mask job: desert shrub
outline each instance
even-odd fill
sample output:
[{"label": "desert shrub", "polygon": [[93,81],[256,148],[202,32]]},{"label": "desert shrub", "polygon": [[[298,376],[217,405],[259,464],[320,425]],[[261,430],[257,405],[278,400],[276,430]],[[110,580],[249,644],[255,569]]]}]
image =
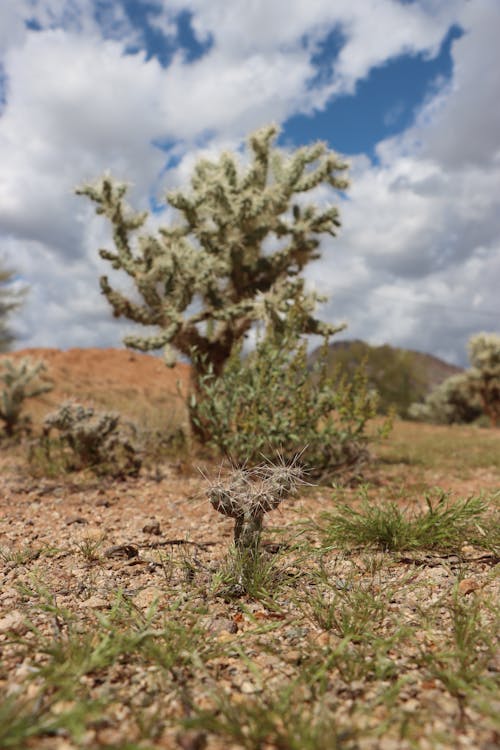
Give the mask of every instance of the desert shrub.
[{"label": "desert shrub", "polygon": [[27,358],[16,361],[11,358],[4,358],[0,363],[0,384],[2,389],[0,393],[0,418],[3,422],[5,434],[10,437],[29,431],[31,420],[29,416],[22,413],[25,406],[25,401],[29,398],[33,398],[49,391],[54,387],[51,383],[41,381],[46,370],[46,366],[42,361],[34,362]]},{"label": "desert shrub", "polygon": [[473,396],[470,391],[468,375],[461,373],[448,378],[435,388],[427,397],[423,403],[412,404],[407,415],[413,419],[438,424],[471,423],[478,419],[483,412],[480,399],[477,394]]},{"label": "desert shrub", "polygon": [[201,379],[197,392],[192,394],[189,404],[191,419],[207,438],[207,442],[228,456],[236,464],[252,464],[261,462],[263,457],[271,461],[278,452],[287,462],[303,450],[302,460],[312,477],[324,480],[342,471],[357,471],[368,458],[367,445],[374,436],[367,433],[367,422],[376,414],[376,395],[368,389],[363,370],[358,370],[352,378],[327,376],[327,343],[312,372],[308,369],[306,343],[291,329],[282,334],[268,333],[247,357],[242,357],[241,347],[236,348],[219,378],[210,372]]},{"label": "desert shrub", "polygon": [[74,471],[89,468],[98,474],[106,474],[114,476],[137,476],[142,463],[137,446],[134,441],[135,429],[131,423],[122,424],[120,414],[105,412],[96,412],[94,408],[68,402],[45,418],[41,437],[31,452],[32,464],[45,462],[48,467],[54,466],[66,471]]}]

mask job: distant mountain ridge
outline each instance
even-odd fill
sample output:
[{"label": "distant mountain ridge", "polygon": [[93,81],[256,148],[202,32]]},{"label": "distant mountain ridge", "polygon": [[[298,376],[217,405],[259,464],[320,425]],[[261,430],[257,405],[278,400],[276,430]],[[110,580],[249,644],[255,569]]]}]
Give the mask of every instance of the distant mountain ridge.
[{"label": "distant mountain ridge", "polygon": [[[431,354],[386,345],[372,346],[360,339],[334,341],[328,347],[328,368],[332,375],[336,367],[340,367],[342,372],[352,373],[365,363],[369,386],[377,390],[380,397],[380,411],[386,413],[392,405],[398,414],[404,418],[411,403],[422,401],[428,393],[447,378],[463,371],[460,367],[450,364]],[[311,353],[309,360],[311,366],[319,358],[320,346]]]}]

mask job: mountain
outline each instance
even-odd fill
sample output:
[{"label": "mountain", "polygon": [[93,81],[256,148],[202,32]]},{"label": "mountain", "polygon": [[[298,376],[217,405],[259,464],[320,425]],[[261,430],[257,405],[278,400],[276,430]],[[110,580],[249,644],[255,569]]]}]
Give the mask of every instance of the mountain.
[{"label": "mountain", "polygon": [[[351,374],[363,365],[368,379],[368,385],[378,391],[380,398],[379,410],[385,414],[391,407],[395,408],[398,414],[404,418],[411,403],[423,400],[425,396],[445,379],[463,370],[430,354],[385,345],[379,346],[372,346],[360,340],[341,340],[330,344],[328,348],[328,372],[333,375],[337,372]],[[311,366],[317,361],[321,351],[320,346],[311,353],[309,360]]]}]

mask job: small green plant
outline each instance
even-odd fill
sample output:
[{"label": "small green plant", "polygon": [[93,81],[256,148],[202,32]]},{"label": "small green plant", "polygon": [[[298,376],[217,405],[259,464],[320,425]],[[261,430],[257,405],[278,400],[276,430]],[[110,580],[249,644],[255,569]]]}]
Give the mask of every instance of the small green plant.
[{"label": "small green plant", "polygon": [[307,686],[293,684],[281,686],[276,689],[266,689],[262,695],[252,696],[237,701],[219,688],[214,690],[211,697],[215,705],[215,710],[207,711],[194,706],[193,716],[183,722],[186,727],[204,730],[231,743],[231,747],[243,748],[247,750],[258,750],[265,748],[284,750],[347,750],[356,746],[346,739],[351,736],[350,732],[340,731],[333,713],[322,696],[305,701],[303,695],[307,690]]},{"label": "small green plant", "polygon": [[38,558],[42,552],[41,548],[34,548],[27,545],[18,549],[9,549],[4,547],[0,547],[0,560],[6,563],[11,562],[18,566],[24,565]]},{"label": "small green plant", "polygon": [[285,583],[291,583],[285,567],[281,564],[280,555],[269,555],[261,552],[257,554],[252,550],[233,547],[229,551],[228,555],[214,578],[212,589],[216,595],[229,599],[247,595],[253,599],[263,601],[269,609],[274,609],[273,600],[276,594]]},{"label": "small green plant", "polygon": [[4,432],[9,438],[24,431],[28,431],[31,421],[28,415],[22,414],[26,399],[35,397],[52,390],[53,384],[41,381],[46,370],[46,366],[42,361],[34,362],[28,358],[17,360],[10,358],[3,358],[0,363],[0,384],[4,384],[0,393],[0,419],[4,422]]},{"label": "small green plant", "polygon": [[300,340],[292,311],[286,321],[279,324],[286,330],[270,329],[251,354],[243,358],[240,350],[235,350],[220,377],[209,374],[202,378],[197,393],[193,394],[189,403],[192,421],[207,438],[208,442],[230,457],[236,463],[255,463],[263,457],[270,458],[278,452],[288,460],[301,450],[310,475],[316,479],[325,480],[344,471],[359,472],[369,456],[367,446],[374,436],[367,433],[367,422],[376,415],[376,394],[369,390],[362,369],[349,379],[339,373],[333,378],[328,376],[327,341],[312,370],[308,367],[306,342]]},{"label": "small green plant", "polygon": [[343,582],[336,587],[328,587],[310,594],[305,601],[304,610],[308,617],[324,630],[333,632],[341,638],[364,639],[369,633],[372,638],[375,630],[380,627],[387,614],[387,601],[389,597],[386,591],[377,591],[369,587],[362,586],[347,582]]},{"label": "small green plant", "polygon": [[393,501],[383,505],[371,502],[364,495],[359,511],[344,503],[339,503],[335,512],[324,514],[326,543],[360,546],[367,545],[387,550],[406,550],[419,549],[459,551],[462,545],[472,539],[481,544],[480,523],[484,521],[488,506],[483,497],[472,497],[451,503],[448,494],[440,490],[436,500],[429,493],[426,497],[426,509],[412,514]]},{"label": "small green plant", "polygon": [[475,595],[466,599],[456,588],[449,602],[440,601],[434,608],[435,612],[429,611],[423,613],[429,622],[433,617],[442,621],[443,616],[449,616],[450,622],[445,635],[445,641],[439,649],[428,650],[421,644],[418,660],[425,667],[431,676],[439,680],[450,694],[457,700],[460,712],[459,720],[464,723],[466,719],[464,708],[469,703],[477,706],[487,715],[495,716],[496,711],[494,705],[498,690],[498,676],[488,670],[488,664],[494,659],[498,649],[498,635],[500,622],[496,603]]},{"label": "small green plant", "polygon": [[100,550],[106,538],[106,535],[92,536],[89,535],[84,537],[75,543],[76,550],[81,554],[85,561],[91,563],[99,561],[101,556],[100,554]]},{"label": "small green plant", "polygon": [[[133,440],[135,430],[131,424],[122,425],[119,414],[104,412],[96,412],[93,408],[74,403],[65,403],[55,412],[47,416],[44,421],[43,432],[38,449],[42,448],[47,464],[54,460],[53,453],[57,453],[56,462],[63,463],[68,471],[73,471],[88,468],[100,474],[137,476],[142,463],[136,445]],[[58,434],[56,439],[52,438],[54,430]],[[36,452],[31,454],[36,462]]]}]

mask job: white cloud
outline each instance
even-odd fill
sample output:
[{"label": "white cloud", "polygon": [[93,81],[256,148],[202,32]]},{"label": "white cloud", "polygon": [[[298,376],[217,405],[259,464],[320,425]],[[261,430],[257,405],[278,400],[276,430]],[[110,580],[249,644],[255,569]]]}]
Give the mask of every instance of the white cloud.
[{"label": "white cloud", "polygon": [[[495,97],[500,89],[499,52],[494,34],[500,20],[500,8],[496,0],[423,0],[409,4],[383,0],[354,3],[350,0],[290,0],[284,13],[282,1],[155,0],[160,13],[148,19],[172,41],[176,12],[189,9],[199,41],[214,40],[208,52],[191,63],[180,49],[167,69],[143,53],[125,54],[144,41],[142,29],[133,28],[120,3],[100,3],[100,15],[94,0],[20,0],[0,8],[0,58],[7,76],[8,95],[0,120],[0,250],[33,286],[19,321],[24,345],[118,345],[123,327],[112,321],[106,301],[99,295],[97,279],[104,269],[96,250],[107,238],[106,230],[84,199],[73,196],[74,185],[108,170],[133,181],[132,202],[144,204],[165,180],[174,185],[186,179],[197,154],[214,155],[221,148],[238,148],[243,135],[257,125],[321,107],[333,92],[355,91],[356,83],[375,67],[404,52],[434,55],[453,20],[461,23],[467,33],[453,43],[453,79],[433,94],[408,132],[379,145],[377,165],[361,155],[353,161],[353,187],[341,207],[344,230],[339,238],[325,245],[323,259],[307,272],[312,283],[333,296],[323,313],[333,321],[347,317],[350,335],[433,351],[456,361],[464,358],[466,337],[496,321],[473,311],[498,309],[496,286],[500,270],[500,214],[497,201],[500,184],[500,117]],[[311,57],[332,30],[340,28],[346,40],[330,74],[311,87],[316,70]],[[165,158],[153,144],[156,139],[173,141],[177,165],[162,173]],[[29,32],[23,23],[30,17],[43,29]]]},{"label": "white cloud", "polygon": [[491,126],[498,120],[492,96],[494,86],[500,91],[500,53],[490,31],[500,22],[500,7],[494,2],[480,1],[465,6],[464,24],[467,33],[453,44],[454,80],[427,102],[414,126],[402,135],[378,145],[379,165],[371,165],[364,157],[354,161],[352,190],[342,212],[344,228],[341,238],[332,243],[330,262],[325,258],[321,273],[316,271],[316,284],[321,277],[323,290],[332,296],[325,315],[348,317],[350,335],[434,352],[458,363],[466,364],[466,341],[474,331],[499,329],[498,280],[500,276],[500,164],[500,128]]},{"label": "white cloud", "polygon": [[402,4],[396,0],[366,0],[362,3],[355,3],[350,0],[307,0],[288,0],[285,13],[282,0],[234,0],[229,4],[224,0],[155,0],[171,18],[182,10],[189,9],[193,15],[192,27],[200,41],[213,40],[213,50],[204,59],[204,64],[208,67],[211,55],[215,60],[218,54],[228,61],[249,60],[258,55],[266,56],[280,54],[284,60],[292,61],[297,54],[307,52],[309,57],[333,30],[342,33],[345,42],[335,62],[331,82],[317,87],[312,97],[303,92],[302,111],[310,111],[314,106],[321,107],[332,93],[352,93],[358,81],[367,76],[372,68],[386,63],[390,59],[404,53],[434,55],[438,52],[442,40],[462,4],[462,0],[441,0],[437,2]]}]

